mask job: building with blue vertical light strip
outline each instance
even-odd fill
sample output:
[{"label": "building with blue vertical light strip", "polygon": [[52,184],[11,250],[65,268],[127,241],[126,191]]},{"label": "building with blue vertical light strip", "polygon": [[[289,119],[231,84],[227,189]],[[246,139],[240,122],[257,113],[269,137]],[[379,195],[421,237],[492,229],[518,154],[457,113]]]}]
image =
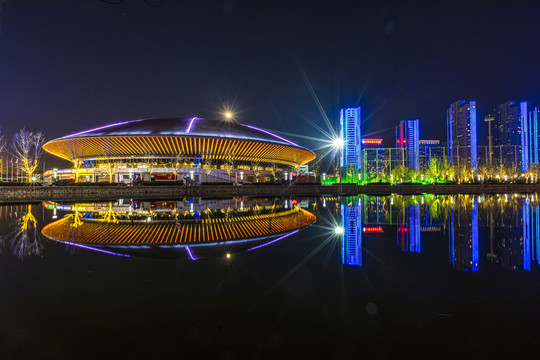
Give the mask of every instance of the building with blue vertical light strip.
[{"label": "building with blue vertical light strip", "polygon": [[449,162],[459,168],[465,166],[470,167],[476,171],[477,167],[477,122],[476,101],[472,101],[458,100],[451,104],[447,111],[447,138],[448,156]]},{"label": "building with blue vertical light strip", "polygon": [[401,165],[412,168],[418,172],[420,167],[419,130],[419,119],[414,120],[403,120],[396,128],[396,146],[398,149],[398,155]]},{"label": "building with blue vertical light strip", "polygon": [[528,124],[528,119],[527,102],[521,102],[520,105],[520,117],[519,115],[521,126],[521,132],[520,136],[521,146],[521,171],[529,171],[529,132],[530,132]]},{"label": "building with blue vertical light strip", "polygon": [[[506,151],[500,151],[499,162],[503,165],[508,166],[516,166],[523,171],[528,171],[529,165],[534,158],[533,149],[534,151],[534,143],[533,134],[538,131],[538,127],[533,124],[530,118],[533,114],[529,114],[527,108],[527,102],[525,101],[518,104],[514,101],[509,101],[499,105],[496,110],[495,117],[495,132],[494,145],[503,147]],[[538,140],[536,137],[536,149],[538,146]]]},{"label": "building with blue vertical light strip", "polygon": [[361,158],[361,107],[356,107],[352,108],[343,108],[340,112],[340,134],[344,144],[341,149],[340,159],[342,167],[354,167],[355,170],[360,170],[362,165]]},{"label": "building with blue vertical light strip", "polygon": [[528,114],[529,144],[529,164],[539,164],[539,148],[538,117],[538,107],[534,107],[533,111],[532,109]]}]

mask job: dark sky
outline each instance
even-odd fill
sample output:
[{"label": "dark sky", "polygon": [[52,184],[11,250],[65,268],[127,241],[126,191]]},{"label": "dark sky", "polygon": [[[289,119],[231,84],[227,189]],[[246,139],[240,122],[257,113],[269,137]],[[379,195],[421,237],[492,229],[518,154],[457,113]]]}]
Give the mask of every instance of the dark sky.
[{"label": "dark sky", "polygon": [[[160,116],[181,116],[218,117],[223,105],[232,105],[239,121],[274,130],[321,136],[305,119],[326,126],[302,76],[303,68],[329,119],[337,126],[339,108],[359,104],[363,110],[363,133],[389,129],[379,134],[389,146],[394,139],[393,127],[402,119],[421,118],[421,138],[445,138],[445,110],[455,99],[477,100],[480,116],[502,102],[509,100],[527,100],[534,104],[540,104],[540,6],[537,1],[479,2],[435,2],[430,6],[378,1],[183,1],[163,0],[160,7],[153,8],[147,3],[159,5],[159,0],[126,0],[115,6],[100,0],[0,0],[0,118],[2,129],[9,136],[20,127],[44,131],[48,139],[120,120]],[[290,138],[313,149],[317,145],[305,139]]]}]

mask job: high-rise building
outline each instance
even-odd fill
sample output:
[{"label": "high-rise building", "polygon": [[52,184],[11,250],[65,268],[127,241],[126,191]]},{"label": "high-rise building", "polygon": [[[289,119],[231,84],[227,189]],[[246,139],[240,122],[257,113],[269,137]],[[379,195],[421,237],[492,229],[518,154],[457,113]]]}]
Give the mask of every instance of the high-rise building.
[{"label": "high-rise building", "polygon": [[539,164],[539,144],[538,119],[539,111],[538,107],[534,107],[529,113],[529,121],[528,125],[529,133],[529,160],[530,164]]},{"label": "high-rise building", "polygon": [[447,111],[447,136],[448,158],[450,163],[458,167],[465,166],[469,166],[476,171],[477,163],[477,140],[476,107],[476,101],[472,101],[458,100],[451,104]]},{"label": "high-rise building", "polygon": [[341,149],[341,156],[340,158],[342,167],[347,167],[354,166],[354,170],[360,170],[361,168],[361,107],[357,107],[353,108],[343,108],[340,112],[340,135],[344,142],[344,143]]},{"label": "high-rise building", "polygon": [[419,120],[402,120],[396,128],[396,146],[398,149],[398,153],[399,163],[404,166],[412,168],[418,171],[420,166],[419,157]]},{"label": "high-rise building", "polygon": [[508,101],[498,106],[495,116],[495,125],[496,129],[494,139],[494,146],[503,146],[499,153],[499,162],[504,165],[509,166],[514,165],[520,167],[522,171],[528,171],[529,163],[529,147],[530,135],[528,123],[528,119],[527,102],[522,102],[517,104],[513,101]]}]

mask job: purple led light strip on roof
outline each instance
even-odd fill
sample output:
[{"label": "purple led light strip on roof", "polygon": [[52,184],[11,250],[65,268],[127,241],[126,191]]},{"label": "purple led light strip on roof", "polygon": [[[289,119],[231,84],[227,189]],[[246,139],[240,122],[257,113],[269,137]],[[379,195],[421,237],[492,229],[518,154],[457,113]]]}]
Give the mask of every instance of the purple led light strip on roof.
[{"label": "purple led light strip on roof", "polygon": [[189,134],[191,130],[193,124],[196,119],[198,119],[197,117],[193,117],[190,122],[187,129],[186,130],[186,134]]},{"label": "purple led light strip on roof", "polygon": [[296,230],[288,234],[282,236],[278,238],[268,242],[251,248],[246,251],[250,251],[258,249],[266,246],[281,240],[285,238],[298,232],[300,231],[298,230]]},{"label": "purple led light strip on roof", "polygon": [[184,248],[186,249],[191,260],[195,261],[196,260],[198,259],[194,257],[193,253],[192,253],[190,248],[187,246]]},{"label": "purple led light strip on roof", "polygon": [[122,125],[134,122],[139,122],[143,120],[130,120],[132,121],[128,121],[111,124],[99,127],[73,134],[62,137],[62,139],[82,135],[91,132],[100,130],[111,127]]},{"label": "purple led light strip on roof", "polygon": [[83,245],[81,244],[70,242],[62,242],[69,245],[75,246],[86,249],[90,250],[104,253],[112,255],[127,257],[130,257],[130,255],[126,254],[117,253],[101,249]]},{"label": "purple led light strip on roof", "polygon": [[253,126],[242,124],[240,124],[246,127],[250,128],[254,130],[260,131],[267,134],[277,138],[290,144],[295,146],[299,146],[299,145],[286,139],[281,137],[266,130],[261,129]]}]

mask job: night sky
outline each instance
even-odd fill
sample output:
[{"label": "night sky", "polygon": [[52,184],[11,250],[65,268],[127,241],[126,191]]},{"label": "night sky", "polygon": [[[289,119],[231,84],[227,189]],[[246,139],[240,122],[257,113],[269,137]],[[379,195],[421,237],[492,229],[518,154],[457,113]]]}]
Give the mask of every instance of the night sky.
[{"label": "night sky", "polygon": [[[0,0],[0,119],[3,132],[10,136],[19,127],[44,131],[48,139],[116,121],[148,117],[193,116],[219,118],[224,106],[232,106],[238,121],[277,131],[323,137],[306,119],[326,128],[325,122],[304,80],[309,79],[327,117],[337,128],[339,107],[362,105],[364,134],[387,130],[371,136],[384,138],[387,145],[393,145],[395,127],[400,120],[416,118],[421,119],[421,138],[445,139],[446,108],[456,99],[477,100],[480,123],[485,113],[506,100],[528,101],[539,106],[540,6],[536,1],[509,1],[501,5],[487,1],[424,5],[407,5],[382,1],[189,1],[125,0],[114,6],[102,0],[62,1]],[[314,141],[290,137],[294,141],[310,148],[318,147]],[[480,128],[479,143],[484,144],[486,129]]]}]

